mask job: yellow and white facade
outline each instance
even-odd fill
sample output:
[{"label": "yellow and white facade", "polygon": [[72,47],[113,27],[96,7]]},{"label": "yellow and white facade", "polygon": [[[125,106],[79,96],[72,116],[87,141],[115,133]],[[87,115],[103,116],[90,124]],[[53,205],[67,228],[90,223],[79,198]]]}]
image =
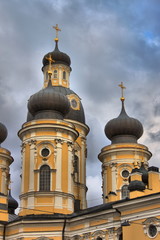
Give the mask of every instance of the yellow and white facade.
[{"label": "yellow and white facade", "polygon": [[[103,147],[98,157],[102,164],[102,177],[103,205],[87,208],[86,194],[87,190],[86,183],[86,164],[87,150],[86,139],[89,129],[85,122],[84,112],[80,97],[70,89],[70,82],[71,62],[69,56],[58,49],[58,36],[56,36],[54,51],[44,55],[42,69],[44,76],[43,89],[31,96],[28,103],[28,113],[27,120],[17,134],[22,141],[21,152],[22,164],[21,183],[20,204],[18,216],[14,212],[17,206],[9,191],[10,175],[9,167],[13,160],[9,151],[0,147],[0,239],[7,240],[74,240],[78,239],[97,240],[111,240],[160,239],[160,178],[159,169],[155,167],[149,167],[149,161],[152,155],[146,146],[139,144],[138,140],[143,133],[143,126],[139,121],[128,116],[124,107],[123,85],[121,82],[122,94],[122,109],[120,115],[106,124],[105,134],[111,141],[110,145]],[[4,142],[6,135],[6,128],[0,124],[0,143]],[[57,35],[60,29],[56,26]]]}]

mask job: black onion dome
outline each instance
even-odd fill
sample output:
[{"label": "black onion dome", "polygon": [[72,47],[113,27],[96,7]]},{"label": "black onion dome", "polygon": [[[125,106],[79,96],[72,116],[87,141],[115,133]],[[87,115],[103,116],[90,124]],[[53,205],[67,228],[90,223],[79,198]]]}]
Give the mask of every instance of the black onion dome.
[{"label": "black onion dome", "polygon": [[138,139],[142,136],[143,132],[143,127],[140,121],[134,118],[129,117],[126,112],[124,106],[124,101],[122,101],[122,109],[120,114],[118,117],[111,120],[106,124],[105,129],[105,133],[108,138],[112,141],[112,143],[134,142],[137,142],[137,138]]},{"label": "black onion dome", "polygon": [[63,94],[59,92],[55,91],[54,86],[53,88],[49,80],[49,83],[47,87],[41,90],[30,97],[28,104],[28,109],[30,113],[30,119],[32,115],[33,117],[33,119],[63,119],[64,116],[68,113],[70,108],[70,104],[68,98]]},{"label": "black onion dome", "polygon": [[54,64],[59,64],[61,63],[66,65],[69,66],[71,65],[71,61],[69,56],[66,54],[60,51],[59,52],[58,46],[58,42],[56,39],[55,44],[56,42],[54,51],[48,53],[44,56],[43,61],[43,67],[47,65],[49,65],[49,61],[46,59],[49,58],[51,55],[51,58],[55,61]]},{"label": "black onion dome", "polygon": [[139,173],[140,173],[140,169],[136,168],[133,168],[131,174],[134,173],[138,172]]},{"label": "black onion dome", "polygon": [[1,122],[0,125],[0,144],[6,139],[8,134],[7,129],[5,126],[5,124],[4,126]]},{"label": "black onion dome", "polygon": [[142,180],[147,186],[148,182],[148,172],[145,168],[143,163],[142,162],[140,169],[139,169],[142,174]]},{"label": "black onion dome", "polygon": [[[65,116],[66,119],[78,121],[79,122],[85,124],[85,116],[83,106],[80,100],[80,108],[79,110],[75,110],[70,107],[69,111]],[[73,91],[71,89],[60,86],[54,86],[53,88],[55,92],[62,94],[66,96],[73,95],[73,94],[79,98],[77,94]],[[27,121],[30,121],[34,119],[34,117],[30,111],[28,112]]]},{"label": "black onion dome", "polygon": [[129,192],[136,191],[144,191],[145,189],[145,185],[142,181],[136,180],[132,180],[134,181],[131,181],[128,187],[128,189],[131,191]]},{"label": "black onion dome", "polygon": [[8,213],[12,214],[16,214],[14,212],[17,207],[18,207],[18,202],[11,196],[11,192],[9,189],[8,202]]}]

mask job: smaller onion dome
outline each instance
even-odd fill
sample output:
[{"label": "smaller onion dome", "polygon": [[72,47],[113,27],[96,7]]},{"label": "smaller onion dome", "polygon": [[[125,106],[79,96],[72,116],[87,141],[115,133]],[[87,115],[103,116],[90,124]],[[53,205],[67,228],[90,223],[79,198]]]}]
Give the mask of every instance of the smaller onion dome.
[{"label": "smaller onion dome", "polygon": [[54,64],[64,64],[68,66],[72,65],[71,64],[71,61],[69,56],[66,54],[60,51],[59,52],[58,45],[58,41],[56,38],[55,43],[55,47],[54,51],[47,53],[44,57],[42,63],[43,61],[43,64],[42,71],[44,66],[45,67],[47,65],[49,65],[49,60],[47,60],[51,57],[54,61]]},{"label": "smaller onion dome", "polygon": [[6,126],[1,123],[0,124],[0,145],[3,141],[4,143],[4,141],[7,137],[8,134],[7,129],[8,128],[4,127]]},{"label": "smaller onion dome", "polygon": [[132,180],[134,181],[131,181],[128,187],[128,188],[130,192],[135,191],[144,191],[145,189],[145,185],[142,181],[136,180]]},{"label": "smaller onion dome", "polygon": [[142,174],[142,180],[147,186],[148,182],[148,172],[144,166],[144,165],[142,162],[140,169],[139,169]]},{"label": "smaller onion dome", "polygon": [[139,173],[140,173],[140,169],[136,168],[133,168],[131,174],[134,173],[138,172]]},{"label": "smaller onion dome", "polygon": [[11,196],[11,190],[9,190],[8,201],[8,213],[11,214],[15,214],[15,208],[16,210],[18,206],[18,202]]},{"label": "smaller onion dome", "polygon": [[66,96],[59,92],[54,91],[54,87],[52,87],[51,80],[49,80],[48,86],[31,96],[28,103],[28,108],[29,112],[33,115],[34,119],[63,119],[63,118],[67,112],[68,113],[70,108],[70,104],[68,99]]},{"label": "smaller onion dome", "polygon": [[111,143],[124,143],[128,142],[136,143],[138,138],[139,139],[142,136],[143,132],[143,127],[140,121],[134,118],[129,117],[126,112],[125,110],[124,103],[124,99],[121,99],[122,103],[122,107],[120,115],[118,117],[111,120],[106,124],[105,129],[105,133],[108,138],[113,142]]}]

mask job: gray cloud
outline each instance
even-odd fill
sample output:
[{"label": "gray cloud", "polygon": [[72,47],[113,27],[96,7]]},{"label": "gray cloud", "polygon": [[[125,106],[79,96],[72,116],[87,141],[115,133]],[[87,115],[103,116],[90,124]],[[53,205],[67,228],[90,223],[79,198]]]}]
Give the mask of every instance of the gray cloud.
[{"label": "gray cloud", "polygon": [[[88,1],[84,0],[58,0],[54,1],[48,0],[44,1],[40,0],[31,1],[11,0],[10,1],[0,0],[0,9],[0,84],[1,122],[5,123],[8,129],[9,135],[3,146],[10,150],[15,160],[11,167],[13,184],[13,195],[18,196],[19,186],[20,180],[19,176],[21,159],[20,152],[20,141],[17,136],[17,132],[26,119],[27,111],[27,101],[30,95],[42,88],[43,78],[41,61],[44,55],[54,48],[54,32],[50,27],[57,23],[62,29],[60,35],[59,48],[70,56],[72,61],[71,88],[81,97],[86,113],[87,124],[91,127],[91,131],[88,137],[88,159],[87,164],[88,168],[87,172],[90,184],[93,177],[98,186],[101,176],[101,168],[97,156],[101,148],[110,143],[106,138],[103,130],[107,121],[117,116],[120,112],[121,104],[119,100],[120,94],[120,90],[117,86],[122,80],[128,89],[125,91],[126,101],[125,105],[128,114],[138,119],[143,123],[145,131],[143,136],[140,140],[140,142],[147,145],[153,151],[154,155],[152,162],[159,165],[157,160],[160,153],[158,149],[158,145],[159,119],[160,92],[159,83],[160,69],[159,71],[160,59],[160,32],[159,28],[160,16],[159,0],[148,1],[144,0],[140,1],[136,0],[133,1],[113,0]],[[95,193],[91,190],[89,194],[93,200]]]}]

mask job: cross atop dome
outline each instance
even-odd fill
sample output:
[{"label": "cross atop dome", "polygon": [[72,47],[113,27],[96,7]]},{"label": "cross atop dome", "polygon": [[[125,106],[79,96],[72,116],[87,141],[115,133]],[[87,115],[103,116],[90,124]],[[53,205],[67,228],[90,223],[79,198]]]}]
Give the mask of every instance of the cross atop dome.
[{"label": "cross atop dome", "polygon": [[59,40],[58,36],[58,32],[62,30],[58,27],[58,24],[55,24],[57,25],[52,27],[56,30],[56,38],[53,40],[58,41]]},{"label": "cross atop dome", "polygon": [[120,82],[122,83],[117,86],[121,87],[121,96],[120,100],[123,101],[125,100],[124,95],[124,89],[126,89],[126,88],[123,84],[123,82]]}]

